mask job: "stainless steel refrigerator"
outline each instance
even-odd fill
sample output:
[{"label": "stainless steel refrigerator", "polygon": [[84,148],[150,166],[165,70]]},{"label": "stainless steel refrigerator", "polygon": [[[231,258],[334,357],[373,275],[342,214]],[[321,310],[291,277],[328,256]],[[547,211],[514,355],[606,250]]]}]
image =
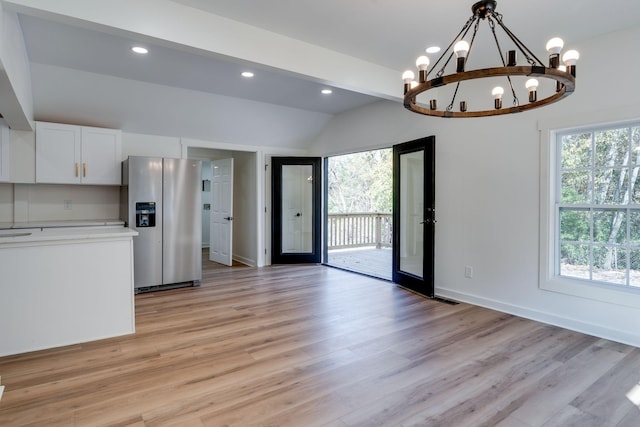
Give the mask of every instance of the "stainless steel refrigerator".
[{"label": "stainless steel refrigerator", "polygon": [[133,238],[134,256],[134,287],[136,293],[158,289],[199,284],[202,276],[201,221],[201,161],[180,159],[130,156],[122,165],[121,218],[127,222],[128,226],[140,234]]}]

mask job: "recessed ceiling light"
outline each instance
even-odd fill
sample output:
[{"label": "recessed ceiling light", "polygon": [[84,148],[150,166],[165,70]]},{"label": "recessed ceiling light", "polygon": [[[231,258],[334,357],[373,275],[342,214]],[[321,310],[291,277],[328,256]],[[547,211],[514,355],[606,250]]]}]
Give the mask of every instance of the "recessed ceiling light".
[{"label": "recessed ceiling light", "polygon": [[426,49],[426,52],[431,54],[440,52],[441,48],[438,46],[431,46]]},{"label": "recessed ceiling light", "polygon": [[254,73],[252,72],[244,71],[246,72],[242,72],[241,75],[246,78],[249,78],[254,77]]},{"label": "recessed ceiling light", "polygon": [[320,92],[323,94],[327,95],[332,93],[332,90],[330,89],[324,89]]},{"label": "recessed ceiling light", "polygon": [[140,54],[146,54],[148,53],[148,49],[145,48],[140,46],[134,46],[130,49],[134,52]]}]

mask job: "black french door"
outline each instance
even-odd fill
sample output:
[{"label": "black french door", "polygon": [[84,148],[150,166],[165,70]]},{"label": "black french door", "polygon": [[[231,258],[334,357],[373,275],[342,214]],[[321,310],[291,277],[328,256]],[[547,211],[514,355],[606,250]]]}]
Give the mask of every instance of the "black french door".
[{"label": "black french door", "polygon": [[321,263],[321,158],[307,157],[272,157],[272,263],[277,264],[302,263]]},{"label": "black french door", "polygon": [[405,287],[431,298],[435,297],[434,285],[435,203],[435,137],[431,136],[393,146],[393,155],[393,281]]}]

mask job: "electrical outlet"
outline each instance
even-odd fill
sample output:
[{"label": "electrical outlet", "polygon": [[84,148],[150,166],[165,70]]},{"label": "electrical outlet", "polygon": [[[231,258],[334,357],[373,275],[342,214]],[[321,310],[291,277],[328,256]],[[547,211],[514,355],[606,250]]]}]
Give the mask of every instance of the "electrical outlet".
[{"label": "electrical outlet", "polygon": [[466,278],[472,278],[473,276],[473,267],[468,265],[466,267],[465,265],[465,270],[464,274]]},{"label": "electrical outlet", "polygon": [[72,210],[72,200],[64,200],[64,210]]}]

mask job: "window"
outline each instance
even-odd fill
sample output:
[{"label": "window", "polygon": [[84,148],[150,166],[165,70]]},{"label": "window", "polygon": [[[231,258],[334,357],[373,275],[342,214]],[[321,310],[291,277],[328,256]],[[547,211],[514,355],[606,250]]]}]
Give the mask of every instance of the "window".
[{"label": "window", "polygon": [[555,145],[555,179],[553,218],[555,232],[553,240],[554,248],[553,269],[556,276],[595,283],[640,290],[640,122],[630,124],[573,130],[552,134],[552,146]]},{"label": "window", "polygon": [[[540,197],[539,286],[541,290],[554,292],[632,308],[640,309],[640,124],[637,111],[622,107],[576,115],[552,118],[539,122],[540,139]],[[585,123],[602,123],[597,125],[590,125]]]}]

